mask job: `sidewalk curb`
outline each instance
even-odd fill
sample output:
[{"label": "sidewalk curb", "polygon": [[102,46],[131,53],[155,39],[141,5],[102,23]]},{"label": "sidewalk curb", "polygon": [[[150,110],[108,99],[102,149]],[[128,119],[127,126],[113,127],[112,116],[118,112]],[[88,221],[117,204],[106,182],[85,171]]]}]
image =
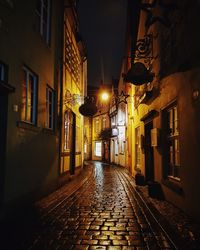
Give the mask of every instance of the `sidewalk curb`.
[{"label": "sidewalk curb", "polygon": [[135,188],[137,197],[141,200],[141,202],[145,203],[146,205],[150,210],[153,215],[160,224],[164,229],[169,236],[173,241],[178,248],[178,249],[182,250],[186,250],[191,249],[189,250],[200,249],[195,247],[197,246],[192,246],[192,241],[183,237],[181,237],[180,233],[175,226],[171,224],[167,218],[159,212],[159,211],[151,201],[145,197],[143,193],[137,185]]}]

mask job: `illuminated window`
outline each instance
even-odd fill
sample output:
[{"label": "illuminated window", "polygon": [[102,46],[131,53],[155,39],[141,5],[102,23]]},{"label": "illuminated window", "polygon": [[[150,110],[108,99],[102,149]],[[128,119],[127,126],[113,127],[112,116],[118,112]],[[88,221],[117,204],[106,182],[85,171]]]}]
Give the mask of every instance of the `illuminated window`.
[{"label": "illuminated window", "polygon": [[84,144],[84,152],[86,155],[87,151],[87,144]]},{"label": "illuminated window", "polygon": [[47,85],[46,92],[46,124],[47,128],[52,129],[54,129],[54,107],[55,97],[55,93],[53,89],[48,86]]},{"label": "illuminated window", "polygon": [[121,105],[119,110],[118,113],[118,124],[121,125],[125,125],[125,116],[126,118],[125,113],[125,107]]},{"label": "illuminated window", "polygon": [[121,152],[119,153],[124,154],[125,148],[125,141],[121,141]]},{"label": "illuminated window", "polygon": [[176,103],[172,104],[174,105],[171,105],[163,111],[163,126],[165,143],[164,144],[164,153],[163,157],[164,161],[165,173],[166,176],[174,178],[178,180],[180,180],[180,161],[179,140],[179,127],[178,112]]},{"label": "illuminated window", "polygon": [[50,0],[37,0],[36,9],[37,23],[37,27],[39,32],[46,42],[48,45],[50,42]]},{"label": "illuminated window", "polygon": [[99,133],[100,129],[99,124],[99,119],[95,119],[95,132],[98,133]]},{"label": "illuminated window", "polygon": [[101,157],[102,155],[102,146],[101,142],[95,142],[95,156]]},{"label": "illuminated window", "polygon": [[102,129],[105,129],[106,127],[106,116],[103,116],[102,121]]},{"label": "illuminated window", "polygon": [[140,133],[140,127],[136,127],[138,128],[135,128],[135,168],[140,168],[141,164],[141,148]]},{"label": "illuminated window", "polygon": [[71,140],[70,142],[71,137],[70,134],[71,136],[72,126],[72,115],[70,111],[66,111],[64,115],[64,151],[70,150],[70,146],[71,142],[70,144]]},{"label": "illuminated window", "polygon": [[111,117],[111,126],[115,126],[116,124],[116,116],[112,116],[114,117]]},{"label": "illuminated window", "polygon": [[22,100],[21,115],[21,119],[26,122],[33,123],[31,124],[36,124],[37,106],[37,77],[33,72],[28,69],[24,67],[23,70],[22,89]]},{"label": "illuminated window", "polygon": [[8,68],[4,63],[0,62],[0,81],[5,83],[6,82],[7,84],[8,78]]},{"label": "illuminated window", "polygon": [[125,126],[118,126],[117,130],[119,145],[119,152],[120,154],[124,154],[125,150]]}]

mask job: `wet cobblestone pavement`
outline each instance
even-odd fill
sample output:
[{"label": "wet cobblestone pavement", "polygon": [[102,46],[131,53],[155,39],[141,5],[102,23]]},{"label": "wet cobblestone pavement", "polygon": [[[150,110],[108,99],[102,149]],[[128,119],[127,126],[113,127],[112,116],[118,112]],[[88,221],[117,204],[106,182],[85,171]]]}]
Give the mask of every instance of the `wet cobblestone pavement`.
[{"label": "wet cobblestone pavement", "polygon": [[[143,207],[134,192],[132,180],[121,168],[94,162],[94,174],[91,175],[88,181],[83,184],[79,189],[67,196],[63,195],[66,188],[56,192],[49,198],[38,203],[38,208],[40,205],[40,211],[28,226],[23,232],[16,234],[17,238],[10,246],[9,244],[3,249],[54,249],[58,250],[85,249],[91,250],[95,249],[102,250],[135,249],[139,250],[148,249],[176,249],[176,248],[160,227]],[[49,201],[50,206],[46,205]]]}]

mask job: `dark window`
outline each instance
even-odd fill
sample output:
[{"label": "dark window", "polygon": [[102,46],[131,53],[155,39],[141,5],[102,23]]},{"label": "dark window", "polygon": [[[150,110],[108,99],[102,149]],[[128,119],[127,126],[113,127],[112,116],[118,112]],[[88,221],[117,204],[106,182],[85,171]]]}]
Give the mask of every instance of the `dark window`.
[{"label": "dark window", "polygon": [[0,60],[0,81],[6,83],[8,83],[8,66],[2,62]]},{"label": "dark window", "polygon": [[50,8],[50,0],[37,0],[36,7],[36,12],[37,20],[36,22],[37,28],[41,35],[43,37],[47,44],[50,44],[50,36],[51,24],[50,15],[51,17]]},{"label": "dark window", "polygon": [[163,155],[164,159],[165,177],[174,178],[178,180],[180,180],[180,162],[179,141],[179,128],[178,111],[176,103],[172,104],[174,105],[171,105],[163,111],[163,121],[164,141],[164,146]]},{"label": "dark window", "polygon": [[23,70],[22,89],[22,100],[21,115],[21,119],[24,121],[34,124],[36,124],[37,106],[37,77],[33,72],[28,69],[24,67]]}]

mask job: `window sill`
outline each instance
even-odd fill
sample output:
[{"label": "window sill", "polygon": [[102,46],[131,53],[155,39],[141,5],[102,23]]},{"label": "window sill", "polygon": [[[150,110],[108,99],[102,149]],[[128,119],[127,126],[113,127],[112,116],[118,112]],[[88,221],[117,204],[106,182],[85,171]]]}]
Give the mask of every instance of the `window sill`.
[{"label": "window sill", "polygon": [[167,176],[169,177],[167,178],[173,182],[180,183],[180,178],[175,177],[171,176]]},{"label": "window sill", "polygon": [[178,180],[175,178],[171,177],[167,177],[167,178],[162,180],[162,184],[169,188],[170,189],[180,195],[184,195],[184,192],[180,184],[180,180]]},{"label": "window sill", "polygon": [[11,85],[5,82],[1,81],[0,82],[0,90],[4,93],[10,93],[15,92],[15,87],[14,87]]},{"label": "window sill", "polygon": [[25,129],[36,132],[38,132],[42,129],[33,124],[23,121],[18,121],[17,123],[17,127]]}]

